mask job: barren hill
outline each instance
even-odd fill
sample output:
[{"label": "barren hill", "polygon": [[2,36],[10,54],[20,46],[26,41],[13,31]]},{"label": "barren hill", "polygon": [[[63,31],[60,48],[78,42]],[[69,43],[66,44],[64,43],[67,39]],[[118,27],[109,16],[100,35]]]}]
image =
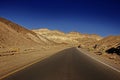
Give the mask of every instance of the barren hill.
[{"label": "barren hill", "polygon": [[101,39],[103,38],[97,35],[91,34],[81,34],[78,32],[63,33],[63,32],[56,30],[42,29],[36,29],[38,30],[33,30],[34,32],[43,36],[47,38],[52,41],[53,41],[57,43],[62,43],[66,44],[75,45],[84,44],[85,46],[85,44],[100,40]]},{"label": "barren hill", "polygon": [[73,45],[71,46],[80,45],[78,44],[85,46],[83,47],[89,46],[99,40],[103,38],[99,36],[94,34],[82,34],[78,32],[74,32],[66,33],[56,30],[42,29],[33,30],[29,30],[21,26],[6,19],[2,18],[0,18],[0,28],[1,26],[0,31],[0,48],[15,47],[20,48],[20,47],[24,48],[32,46],[31,47],[38,45],[41,46],[51,45],[60,44],[62,43],[63,44]]},{"label": "barren hill", "polygon": [[34,32],[43,36],[49,39],[50,40],[55,42],[58,43],[66,42],[66,44],[69,40],[70,42],[70,39],[66,37],[65,33],[55,30],[52,31],[47,29],[40,29],[36,30],[33,30]]},{"label": "barren hill", "polygon": [[102,39],[95,44],[96,45],[96,49],[103,52],[113,47],[115,48],[119,46],[120,46],[120,36],[110,36],[106,37]]},{"label": "barren hill", "polygon": [[3,48],[9,48],[7,47],[12,48],[24,48],[37,46],[41,46],[45,45],[54,44],[54,42],[47,39],[41,35],[39,34],[37,34],[30,30],[26,29],[25,28],[21,26],[6,19],[2,18],[0,18],[0,46],[1,50]]}]

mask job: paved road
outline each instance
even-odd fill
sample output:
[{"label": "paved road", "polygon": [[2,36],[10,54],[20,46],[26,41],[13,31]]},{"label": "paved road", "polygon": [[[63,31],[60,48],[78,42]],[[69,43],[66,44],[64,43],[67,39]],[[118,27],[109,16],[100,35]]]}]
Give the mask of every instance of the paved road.
[{"label": "paved road", "polygon": [[108,67],[92,59],[84,54],[80,52],[75,48],[71,48],[64,50],[52,56],[51,57],[37,63],[29,67],[24,69],[9,76],[3,79],[4,80],[120,80],[120,73],[115,71]]}]

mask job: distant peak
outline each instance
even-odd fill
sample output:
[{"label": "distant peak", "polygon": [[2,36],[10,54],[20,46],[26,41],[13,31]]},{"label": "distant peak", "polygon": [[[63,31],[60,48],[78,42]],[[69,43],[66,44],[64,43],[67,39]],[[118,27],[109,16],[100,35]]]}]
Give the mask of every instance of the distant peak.
[{"label": "distant peak", "polygon": [[38,30],[43,30],[48,31],[50,29],[46,28],[42,28]]},{"label": "distant peak", "polygon": [[75,32],[70,32],[67,34],[79,34],[81,33],[77,32],[73,31]]},{"label": "distant peak", "polygon": [[51,31],[47,28],[41,28],[39,29],[33,29],[34,32],[34,30],[43,31]]}]

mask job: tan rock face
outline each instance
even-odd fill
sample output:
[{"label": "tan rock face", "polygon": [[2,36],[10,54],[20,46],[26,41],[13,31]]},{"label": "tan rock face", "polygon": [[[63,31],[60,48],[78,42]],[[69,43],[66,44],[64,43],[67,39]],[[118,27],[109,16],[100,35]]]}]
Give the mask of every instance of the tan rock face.
[{"label": "tan rock face", "polygon": [[0,48],[15,47],[24,47],[22,48],[26,47],[30,47],[38,45],[42,45],[41,46],[45,45],[49,43],[52,44],[55,43],[51,41],[51,43],[50,42],[49,40],[45,38],[39,34],[39,35],[32,31],[24,28],[21,26],[10,21],[3,18],[0,18]]},{"label": "tan rock face", "polygon": [[120,36],[109,36],[107,37],[106,37],[102,39],[95,44],[97,45],[96,48],[97,50],[101,50],[104,51],[113,47],[115,47],[120,46]]},{"label": "tan rock face", "polygon": [[47,38],[52,41],[53,41],[57,43],[66,43],[72,45],[78,45],[80,44],[85,45],[89,45],[87,44],[91,45],[89,43],[97,41],[103,38],[97,35],[91,34],[92,35],[86,34],[81,34],[78,32],[63,33],[63,32],[55,30],[42,29],[38,29],[36,30],[31,30],[34,31],[36,33],[41,35]]},{"label": "tan rock face", "polygon": [[29,47],[33,46],[31,47],[38,45],[43,46],[61,44],[61,43],[63,44],[67,44],[75,46],[76,45],[81,45],[85,47],[89,47],[93,45],[93,43],[94,43],[102,38],[102,37],[99,36],[94,34],[82,34],[78,32],[74,32],[66,33],[56,30],[43,29],[31,30],[26,29],[23,27],[10,21],[3,18],[0,18],[0,48],[9,47]]}]

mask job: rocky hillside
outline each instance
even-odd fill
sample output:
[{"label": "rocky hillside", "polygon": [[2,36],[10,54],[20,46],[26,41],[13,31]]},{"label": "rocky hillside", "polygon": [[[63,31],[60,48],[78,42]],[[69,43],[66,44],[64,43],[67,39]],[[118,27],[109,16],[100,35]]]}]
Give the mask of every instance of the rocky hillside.
[{"label": "rocky hillside", "polygon": [[120,36],[110,36],[106,37],[96,43],[94,47],[97,51],[105,52],[110,49],[113,48],[118,48],[116,47],[120,46]]},{"label": "rocky hillside", "polygon": [[67,37],[66,38],[66,34],[62,32],[55,30],[52,31],[47,29],[39,29],[37,30],[33,30],[34,32],[43,36],[47,38],[52,41],[56,42],[57,43],[67,43],[73,41],[71,40]]},{"label": "rocky hillside", "polygon": [[81,34],[78,32],[63,33],[63,32],[56,30],[42,29],[38,29],[36,30],[31,30],[34,31],[36,33],[41,35],[47,38],[52,41],[56,42],[57,43],[62,43],[71,45],[75,46],[73,45],[79,45],[80,44],[84,46],[89,45],[91,44],[89,43],[94,43],[94,42],[99,40],[103,38],[99,36],[94,34]]},{"label": "rocky hillside", "polygon": [[37,34],[30,30],[26,29],[23,27],[17,24],[3,18],[0,18],[0,49],[5,48],[9,48],[7,47],[12,48],[24,48],[31,47],[39,45],[41,46],[45,45],[54,44],[54,42],[49,40],[41,35],[39,34]]},{"label": "rocky hillside", "polygon": [[30,30],[26,29],[23,27],[17,24],[3,18],[0,18],[0,28],[1,26],[0,31],[0,49],[5,48],[15,48],[13,47],[18,48],[23,48],[23,49],[28,47],[39,46],[58,45],[62,44],[66,45],[75,46],[81,45],[83,47],[91,47],[93,44],[94,43],[100,40],[101,39],[103,38],[99,36],[94,34],[82,34],[78,32],[72,32],[66,33],[56,30],[40,29],[34,30]]}]

